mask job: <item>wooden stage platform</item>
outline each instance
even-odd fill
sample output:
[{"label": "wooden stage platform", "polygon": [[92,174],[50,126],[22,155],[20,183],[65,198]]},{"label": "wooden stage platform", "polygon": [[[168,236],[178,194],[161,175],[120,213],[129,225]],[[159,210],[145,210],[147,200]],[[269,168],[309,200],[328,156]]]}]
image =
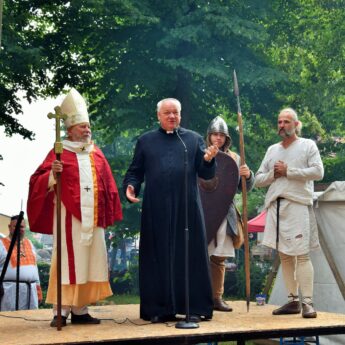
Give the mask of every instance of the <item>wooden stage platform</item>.
[{"label": "wooden stage platform", "polygon": [[230,302],[235,311],[229,313],[215,312],[212,320],[199,323],[201,328],[189,330],[176,329],[173,322],[165,324],[152,324],[139,319],[139,305],[115,305],[90,307],[90,312],[93,316],[104,319],[100,325],[71,325],[69,319],[67,326],[58,331],[48,325],[52,316],[51,309],[46,309],[0,313],[0,344],[12,345],[43,344],[113,344],[117,345],[154,344],[194,344],[218,341],[236,341],[242,345],[246,340],[276,338],[282,336],[304,335],[309,336],[314,335],[345,334],[345,315],[322,312],[319,311],[317,319],[304,319],[299,315],[272,316],[272,311],[275,307],[270,305],[258,306],[252,303],[248,314],[246,310],[246,303],[242,301]]}]

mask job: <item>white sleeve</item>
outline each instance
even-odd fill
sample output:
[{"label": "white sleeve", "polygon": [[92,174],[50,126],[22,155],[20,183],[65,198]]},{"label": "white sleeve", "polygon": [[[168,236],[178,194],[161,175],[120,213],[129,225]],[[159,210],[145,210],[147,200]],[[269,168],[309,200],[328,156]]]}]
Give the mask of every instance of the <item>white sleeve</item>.
[{"label": "white sleeve", "polygon": [[301,181],[320,180],[323,178],[324,172],[323,164],[320,155],[319,151],[316,145],[312,140],[310,143],[308,150],[308,158],[307,167],[303,168],[289,168],[288,166],[287,173],[287,178]]},{"label": "white sleeve", "polygon": [[270,149],[268,149],[262,162],[259,169],[255,175],[255,179],[254,184],[255,187],[266,187],[270,185],[275,181],[274,174],[274,168],[270,169],[268,165],[269,159],[268,160]]}]

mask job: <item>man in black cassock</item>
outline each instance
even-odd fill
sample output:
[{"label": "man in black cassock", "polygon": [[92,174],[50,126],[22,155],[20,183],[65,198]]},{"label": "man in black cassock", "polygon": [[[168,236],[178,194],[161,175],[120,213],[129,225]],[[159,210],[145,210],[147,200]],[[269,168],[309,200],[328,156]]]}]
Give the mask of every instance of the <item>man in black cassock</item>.
[{"label": "man in black cassock", "polygon": [[124,178],[123,186],[127,199],[131,202],[137,202],[141,184],[145,181],[142,210],[139,258],[140,317],[151,322],[163,322],[175,320],[175,314],[186,314],[185,301],[185,252],[184,248],[185,238],[185,191],[184,187],[185,145],[187,149],[188,183],[188,218],[189,240],[189,300],[190,320],[196,322],[202,318],[211,319],[213,308],[212,290],[208,265],[208,257],[206,245],[204,220],[197,182],[197,176],[207,180],[215,175],[215,162],[214,158],[218,151],[217,146],[211,146],[206,149],[202,137],[195,132],[179,127],[181,119],[181,105],[179,101],[171,98],[161,100],[157,105],[157,114],[160,124],[160,128],[144,134],[137,141],[133,160]]}]

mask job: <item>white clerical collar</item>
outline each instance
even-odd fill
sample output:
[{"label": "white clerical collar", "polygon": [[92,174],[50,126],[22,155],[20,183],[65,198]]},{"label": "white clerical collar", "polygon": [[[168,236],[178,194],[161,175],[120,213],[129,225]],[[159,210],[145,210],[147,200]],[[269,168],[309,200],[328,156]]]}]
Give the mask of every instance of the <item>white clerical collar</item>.
[{"label": "white clerical collar", "polygon": [[89,142],[91,143],[77,142],[67,140],[63,140],[63,147],[68,150],[77,153],[91,153],[94,147],[93,141]]}]

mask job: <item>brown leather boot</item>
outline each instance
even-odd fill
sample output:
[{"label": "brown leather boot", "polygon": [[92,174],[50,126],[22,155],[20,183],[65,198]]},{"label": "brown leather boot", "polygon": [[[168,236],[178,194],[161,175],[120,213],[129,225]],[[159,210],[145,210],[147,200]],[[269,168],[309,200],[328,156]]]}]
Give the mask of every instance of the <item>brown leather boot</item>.
[{"label": "brown leather boot", "polygon": [[295,314],[299,314],[301,311],[300,301],[292,301],[288,303],[277,309],[273,310],[272,314],[275,315]]},{"label": "brown leather boot", "polygon": [[221,298],[215,298],[214,301],[214,305],[213,309],[218,311],[231,312],[233,309]]},{"label": "brown leather boot", "polygon": [[308,304],[306,303],[302,303],[302,317],[305,318],[315,318],[317,317],[317,313],[314,308],[312,303]]}]

